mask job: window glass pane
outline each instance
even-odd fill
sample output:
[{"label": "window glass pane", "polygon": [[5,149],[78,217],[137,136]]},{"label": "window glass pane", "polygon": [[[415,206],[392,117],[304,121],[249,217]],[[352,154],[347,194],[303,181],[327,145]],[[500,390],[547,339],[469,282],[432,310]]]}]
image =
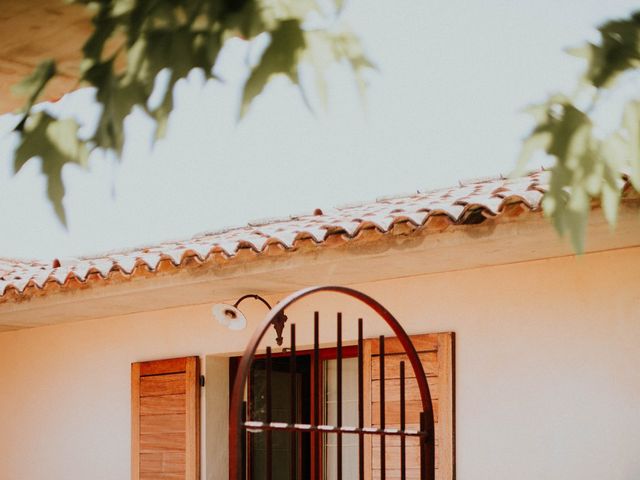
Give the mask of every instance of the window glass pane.
[{"label": "window glass pane", "polygon": [[[290,357],[277,357],[272,359],[272,421],[289,423],[291,414],[290,365]],[[266,363],[264,359],[255,359],[251,373],[249,412],[250,420],[266,421]],[[297,371],[296,375],[297,383],[296,423],[310,423],[310,360],[308,356],[298,356],[296,360]],[[292,443],[290,432],[272,431],[273,480],[290,480],[290,463]],[[266,433],[250,433],[249,479],[263,479],[266,475]],[[310,438],[308,433],[298,434],[297,450],[298,478],[310,478]]]},{"label": "window glass pane", "polygon": [[[358,381],[357,358],[342,359],[342,426],[358,426]],[[331,425],[337,425],[337,360],[326,360],[324,364],[324,386],[323,390],[324,418],[325,423]],[[342,455],[343,461],[342,465],[343,477],[347,479],[357,478],[358,470],[358,436],[353,434],[342,434]],[[337,436],[333,434],[324,434],[324,480],[333,480],[337,478]]]}]

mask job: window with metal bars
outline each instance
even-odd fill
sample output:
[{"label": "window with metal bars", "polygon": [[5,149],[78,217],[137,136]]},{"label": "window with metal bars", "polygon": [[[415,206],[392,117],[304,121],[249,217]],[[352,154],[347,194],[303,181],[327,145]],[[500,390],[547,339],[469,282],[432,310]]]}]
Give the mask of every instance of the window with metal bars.
[{"label": "window with metal bars", "polygon": [[[411,336],[425,370],[435,406],[436,424],[436,449],[437,479],[452,479],[453,377],[452,348],[453,334],[442,333]],[[327,425],[337,425],[338,371],[337,348],[319,349],[319,372],[314,370],[313,351],[299,351],[296,356],[296,424],[310,424],[314,405],[319,403],[320,423]],[[290,480],[291,437],[288,431],[272,431],[272,459],[267,460],[266,435],[257,431],[247,435],[244,447],[247,479],[266,479],[266,469],[271,467],[273,480]],[[322,433],[320,448],[315,452],[310,434],[301,434],[297,442],[297,479],[311,478],[317,461],[322,480],[337,480],[338,445],[336,433]],[[380,368],[379,339],[363,339],[363,417],[366,426],[380,427]],[[291,358],[289,352],[271,354],[271,422],[286,423],[291,419],[290,371]],[[387,355],[385,379],[386,407],[385,419],[389,428],[401,427],[400,408],[400,364],[406,359],[394,337],[386,339]],[[357,425],[360,406],[358,398],[358,346],[344,346],[342,350],[342,391],[341,412],[343,425]],[[248,387],[247,418],[267,421],[267,361],[265,354],[256,356],[251,371]],[[358,436],[343,434],[341,451],[343,479],[357,479],[359,470],[359,453]],[[410,368],[405,367],[405,426],[418,429],[419,399],[417,385]],[[381,478],[380,441],[376,438],[365,444],[364,465],[368,472],[365,478]],[[385,464],[388,478],[401,478],[400,442],[395,438],[386,441]],[[405,478],[419,478],[417,437],[405,440]],[[316,390],[314,379],[318,376],[320,389]],[[232,379],[235,374],[235,360],[232,364]]]},{"label": "window with metal bars", "polygon": [[[363,480],[390,478],[432,480],[454,479],[453,439],[453,334],[422,335],[410,338],[396,319],[381,305],[363,293],[346,287],[311,287],[292,294],[273,308],[254,333],[232,375],[233,381],[230,403],[230,479],[240,480],[258,478],[296,480],[303,477],[318,480],[351,478]],[[319,347],[319,313],[315,311],[313,326],[313,349],[311,355],[296,349],[296,323],[290,323],[290,344],[283,361],[267,347],[264,362],[258,351],[258,345],[283,310],[300,299],[319,291],[331,291],[349,296],[368,305],[384,320],[397,337],[370,339],[363,339],[363,319],[358,319],[358,339],[356,348],[357,402],[346,387],[353,384],[347,347],[343,346],[342,314],[337,312],[335,363]],[[346,421],[351,415],[358,420],[351,425]],[[278,380],[278,367],[285,374]],[[277,421],[273,414],[282,416],[283,421]],[[355,438],[355,444],[345,439]]]},{"label": "window with metal bars", "polygon": [[[312,359],[313,351],[298,352],[296,356],[296,405],[294,406],[296,423],[310,425],[313,408],[318,403],[321,423],[329,425],[335,424],[338,413],[337,398],[338,394],[337,377],[337,348],[321,349],[318,371]],[[290,419],[292,410],[290,388],[291,357],[288,353],[272,354],[270,378],[272,392],[269,406],[267,392],[267,360],[264,355],[255,357],[248,385],[248,397],[247,412],[250,419],[268,419],[272,422],[287,423]],[[272,474],[273,480],[290,480],[292,438],[286,431],[275,431],[271,433],[272,451],[272,460],[267,460],[266,435],[248,435],[244,445],[248,479],[264,479],[269,464],[277,465]],[[297,478],[311,478],[311,472],[317,461],[323,479],[334,480],[338,456],[336,434],[323,433],[320,447],[314,455],[311,435],[300,435],[296,442]],[[342,348],[342,391],[341,411],[344,424],[358,424],[358,392],[357,347],[351,346]],[[346,438],[342,443],[343,472],[353,472],[354,477],[347,475],[345,478],[357,478],[358,438]],[[314,381],[318,377],[318,391]]]}]

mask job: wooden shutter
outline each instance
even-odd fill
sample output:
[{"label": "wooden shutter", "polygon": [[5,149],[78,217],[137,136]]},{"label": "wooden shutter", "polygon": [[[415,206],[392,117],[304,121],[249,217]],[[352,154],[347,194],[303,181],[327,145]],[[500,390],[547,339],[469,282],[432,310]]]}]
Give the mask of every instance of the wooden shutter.
[{"label": "wooden shutter", "polygon": [[[454,480],[454,333],[441,333],[412,336],[411,338],[424,367],[434,406],[436,441],[436,480]],[[421,405],[418,387],[413,370],[399,341],[394,338],[385,338],[385,404],[386,427],[391,428],[399,427],[400,418],[399,369],[400,361],[405,360],[406,376],[406,414],[407,428],[419,428],[419,416]],[[367,339],[364,346],[365,416],[370,425],[378,426],[380,413],[379,392],[380,387],[379,366],[379,347],[377,339]],[[391,480],[400,478],[400,442],[398,437],[388,437],[386,441],[386,479]],[[366,467],[371,479],[380,479],[380,447],[379,438],[375,437],[367,444]],[[406,438],[407,479],[419,479],[419,450],[417,438]]]},{"label": "wooden shutter", "polygon": [[131,367],[132,423],[132,480],[200,480],[200,412],[199,361],[198,357],[182,358],[135,363]]}]

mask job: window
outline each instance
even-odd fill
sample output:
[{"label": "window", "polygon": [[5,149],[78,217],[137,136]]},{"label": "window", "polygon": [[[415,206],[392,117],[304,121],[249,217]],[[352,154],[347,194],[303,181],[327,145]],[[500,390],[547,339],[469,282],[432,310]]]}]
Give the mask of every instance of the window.
[{"label": "window", "polygon": [[[287,355],[272,358],[272,422],[288,422],[291,417],[291,409],[295,409],[296,423],[309,423],[311,412],[311,363],[309,355],[298,355],[296,362],[296,381],[297,387],[296,404],[292,406],[290,391],[290,359]],[[266,418],[266,397],[265,393],[266,379],[266,365],[264,359],[257,359],[254,363],[249,384],[249,418]],[[289,432],[272,432],[273,452],[272,462],[279,467],[273,470],[273,480],[287,480],[290,474],[292,441]],[[247,463],[249,470],[248,478],[265,479],[266,461],[266,448],[265,435],[249,435],[250,446],[247,450]],[[298,478],[310,478],[311,448],[309,435],[298,438]]]},{"label": "window", "polygon": [[[309,424],[315,402],[319,402],[322,423],[336,424],[337,365],[335,349],[322,350],[319,372],[314,371],[312,352],[299,352],[295,361],[296,383],[296,403],[292,406],[290,390],[290,354],[272,355],[272,422],[289,422],[293,408],[297,423]],[[453,342],[453,333],[412,336],[412,340],[425,369],[433,400],[436,425],[436,464],[438,480],[454,479]],[[337,453],[336,434],[323,434],[319,454],[314,454],[311,435],[305,432],[299,435],[295,446],[297,479],[310,479],[314,463],[319,461],[322,480],[336,480]],[[363,407],[366,426],[377,426],[380,412],[379,391],[380,386],[378,344],[377,339],[364,341],[364,403]],[[400,343],[392,338],[387,338],[385,344],[386,427],[390,428],[399,427],[399,361],[407,360]],[[358,382],[357,347],[344,347],[342,370],[342,405],[343,425],[358,425]],[[257,356],[254,362],[249,380],[247,413],[249,419],[266,421],[266,363],[264,357]],[[277,480],[291,480],[291,450],[294,446],[289,432],[272,431],[272,479]],[[264,432],[249,434],[244,450],[246,479],[265,479],[267,464]],[[343,479],[358,479],[358,437],[354,435],[343,435],[342,455],[343,463]],[[417,385],[411,368],[407,365],[406,399],[407,428],[418,428],[418,418],[421,407]],[[366,478],[380,478],[380,446],[376,438],[367,437],[364,454]],[[398,442],[389,441],[386,448],[387,478],[399,478],[400,447]],[[407,438],[407,478],[419,478],[419,453],[417,439]],[[319,388],[314,388],[316,375],[319,375]]]},{"label": "window", "polygon": [[[358,366],[356,357],[343,359],[342,368],[343,389],[342,394],[342,416],[343,424],[353,426],[358,425]],[[323,401],[322,408],[324,423],[332,425],[337,425],[337,359],[331,359],[323,361]],[[358,478],[358,437],[354,435],[344,435],[342,441],[343,479]],[[324,462],[322,471],[324,479],[333,480],[337,478],[336,472],[337,458],[337,444],[335,435],[324,434],[323,440],[322,451]]]}]

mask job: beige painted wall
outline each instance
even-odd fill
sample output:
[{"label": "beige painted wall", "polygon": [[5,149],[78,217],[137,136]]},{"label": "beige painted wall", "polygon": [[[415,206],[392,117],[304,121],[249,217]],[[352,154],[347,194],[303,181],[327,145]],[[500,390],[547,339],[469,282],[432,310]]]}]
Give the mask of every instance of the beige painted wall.
[{"label": "beige painted wall", "polygon": [[[605,253],[447,273],[356,286],[383,302],[411,332],[455,331],[457,343],[457,461],[458,479],[587,479],[633,480],[640,478],[640,319],[640,248]],[[129,364],[134,361],[189,355],[222,355],[242,349],[263,309],[246,309],[253,320],[245,332],[231,332],[216,324],[209,316],[210,304],[185,308],[11,332],[0,333],[0,480],[125,479],[129,477]],[[309,342],[310,311],[318,307],[333,332],[333,313],[338,307],[346,312],[348,334],[355,334],[354,317],[363,312],[348,300],[322,295],[288,311],[291,318],[299,319],[301,342]],[[227,436],[210,428],[207,437],[210,449],[220,448]],[[212,378],[221,373],[220,359],[208,358],[205,373]],[[205,412],[224,395],[208,390]],[[368,336],[384,331],[381,325],[368,323]],[[219,411],[205,423],[219,422]],[[210,467],[208,479],[220,477]],[[220,383],[207,381],[209,390]],[[202,458],[217,458],[210,453]]]}]

